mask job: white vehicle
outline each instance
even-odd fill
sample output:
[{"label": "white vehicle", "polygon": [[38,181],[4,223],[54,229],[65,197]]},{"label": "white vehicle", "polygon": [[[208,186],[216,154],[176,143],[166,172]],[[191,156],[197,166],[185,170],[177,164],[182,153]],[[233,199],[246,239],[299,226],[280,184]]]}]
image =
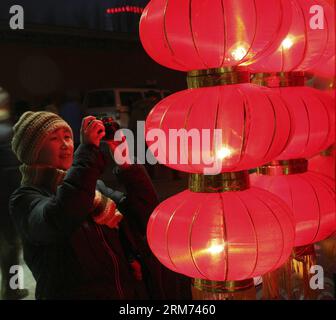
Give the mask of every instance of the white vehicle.
[{"label": "white vehicle", "polygon": [[131,111],[132,104],[137,101],[151,96],[156,95],[160,100],[170,94],[169,90],[164,90],[145,88],[109,88],[107,89],[98,89],[87,92],[84,98],[83,105],[86,115],[101,116],[111,116],[117,121],[122,128],[127,128],[129,121],[129,115]]}]

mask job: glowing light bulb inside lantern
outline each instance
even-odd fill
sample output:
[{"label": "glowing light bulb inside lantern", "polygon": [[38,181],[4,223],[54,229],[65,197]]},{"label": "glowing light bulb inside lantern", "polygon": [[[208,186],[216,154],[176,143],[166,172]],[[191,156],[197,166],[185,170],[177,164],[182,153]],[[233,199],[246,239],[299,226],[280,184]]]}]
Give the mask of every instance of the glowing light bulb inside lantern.
[{"label": "glowing light bulb inside lantern", "polygon": [[247,52],[246,48],[244,46],[240,45],[238,46],[234,49],[231,52],[231,54],[234,60],[239,61],[241,60],[246,56]]},{"label": "glowing light bulb inside lantern", "polygon": [[225,247],[225,243],[219,244],[215,242],[214,244],[213,244],[207,249],[208,253],[212,254],[213,255],[217,255],[223,252]]},{"label": "glowing light bulb inside lantern", "polygon": [[291,48],[293,46],[294,42],[294,40],[292,36],[290,35],[289,35],[282,41],[281,48],[282,48],[287,50]]},{"label": "glowing light bulb inside lantern", "polygon": [[232,150],[230,148],[226,147],[223,147],[217,151],[216,155],[217,159],[223,160],[224,159],[229,158],[232,154]]}]

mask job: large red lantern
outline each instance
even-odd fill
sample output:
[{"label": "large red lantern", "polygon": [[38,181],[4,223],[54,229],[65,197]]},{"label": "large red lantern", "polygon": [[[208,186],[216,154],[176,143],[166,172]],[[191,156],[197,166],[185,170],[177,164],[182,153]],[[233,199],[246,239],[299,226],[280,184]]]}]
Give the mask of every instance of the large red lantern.
[{"label": "large red lantern", "polygon": [[251,184],[256,187],[262,188],[271,192],[283,200],[289,205],[293,212],[295,223],[295,247],[291,256],[287,263],[282,267],[275,271],[263,276],[264,298],[276,299],[281,297],[282,292],[286,292],[289,298],[299,295],[294,293],[295,290],[303,299],[316,299],[317,291],[311,289],[309,285],[312,279],[311,268],[317,263],[314,248],[314,243],[324,239],[331,235],[336,229],[335,192],[335,185],[333,180],[326,176],[311,172],[307,172],[307,161],[303,159],[300,160],[282,161],[275,161],[258,169],[258,173],[251,175]]},{"label": "large red lantern", "polygon": [[291,8],[292,16],[290,27],[288,33],[277,50],[267,56],[263,56],[259,61],[248,60],[245,64],[251,72],[279,72],[302,71],[312,71],[317,70],[317,66],[322,63],[326,63],[335,53],[335,19],[333,10],[331,6],[323,0],[292,0],[287,2],[292,4]]},{"label": "large red lantern", "polygon": [[[279,175],[273,175],[255,174],[251,175],[251,184],[255,187],[261,188],[271,192],[286,202],[293,211],[296,228],[295,242],[295,246],[305,246],[323,240],[332,234],[336,229],[335,195],[334,184],[333,180],[317,173],[307,172],[299,174]],[[268,165],[267,170],[272,170],[272,165]],[[277,165],[274,165],[273,169],[276,169]]]},{"label": "large red lantern", "polygon": [[157,62],[169,68],[186,71],[233,66],[251,59],[257,59],[276,50],[287,33],[291,20],[291,6],[289,0],[196,0],[192,1],[186,0],[151,0],[143,12],[140,23],[140,36],[143,46],[149,55]]},{"label": "large red lantern", "polygon": [[[258,166],[274,159],[284,148],[289,138],[290,130],[290,117],[288,109],[279,96],[268,89],[249,84],[237,84],[233,85],[219,86],[185,90],[172,95],[159,102],[150,113],[146,121],[146,140],[150,149],[159,161],[174,169],[192,173],[205,173],[205,169],[209,170],[209,174],[216,174],[227,171],[236,171],[248,169]],[[162,138],[157,143],[155,129],[162,131]],[[181,138],[177,140],[178,132]],[[218,170],[216,173],[210,169]],[[216,129],[219,135],[215,135]]]},{"label": "large red lantern", "polygon": [[149,221],[147,231],[147,238],[152,251],[165,266],[174,271],[198,279],[205,279],[218,281],[243,280],[254,277],[275,269],[282,265],[290,255],[294,241],[294,229],[291,214],[287,206],[278,198],[266,191],[256,188],[250,188],[242,191],[212,193],[194,192],[187,190],[164,201],[156,208]]}]

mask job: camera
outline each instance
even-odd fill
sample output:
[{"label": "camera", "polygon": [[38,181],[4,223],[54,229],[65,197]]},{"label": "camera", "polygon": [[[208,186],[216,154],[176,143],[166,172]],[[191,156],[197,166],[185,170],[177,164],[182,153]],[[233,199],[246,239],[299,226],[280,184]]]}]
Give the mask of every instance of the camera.
[{"label": "camera", "polygon": [[107,140],[113,140],[115,135],[116,131],[120,129],[120,125],[115,121],[113,117],[105,116],[97,116],[96,119],[102,121],[105,128],[105,135],[104,139]]}]

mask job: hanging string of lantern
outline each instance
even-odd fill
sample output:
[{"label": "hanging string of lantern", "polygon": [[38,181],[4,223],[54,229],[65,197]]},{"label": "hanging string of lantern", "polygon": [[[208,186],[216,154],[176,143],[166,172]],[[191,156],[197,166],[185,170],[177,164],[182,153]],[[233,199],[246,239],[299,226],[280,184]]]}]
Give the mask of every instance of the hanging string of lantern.
[{"label": "hanging string of lantern", "polygon": [[[253,277],[261,275],[267,276],[287,261],[293,247],[299,253],[299,248],[326,236],[335,227],[334,192],[329,179],[308,172],[305,158],[328,147],[334,140],[332,99],[313,89],[304,87],[301,74],[324,59],[330,59],[329,45],[332,41],[330,16],[327,11],[328,30],[314,32],[307,30],[307,7],[313,1],[293,0],[256,0],[151,0],[143,12],[140,23],[141,42],[150,57],[163,66],[188,73],[188,89],[169,96],[156,105],[147,118],[145,131],[148,147],[159,161],[171,168],[190,173],[188,190],[167,199],[156,208],[150,219],[147,230],[148,242],[153,252],[163,264],[172,270],[193,278],[193,297],[199,299],[253,299]],[[302,214],[302,202],[299,210],[279,191],[284,189],[283,183],[276,183],[278,190],[254,188],[258,177],[291,181],[287,195],[295,188],[305,187],[313,205],[310,216]],[[189,135],[193,131],[204,134],[209,140],[196,145]],[[254,78],[255,84],[248,83],[249,74],[242,72],[238,65],[258,73]],[[255,167],[265,168],[252,176],[251,187],[247,170]],[[152,132],[158,129],[165,138],[157,142]],[[181,137],[175,140],[170,140],[172,131]],[[275,89],[258,86],[264,82]],[[278,172],[279,175],[270,176],[268,172]]]},{"label": "hanging string of lantern", "polygon": [[[290,133],[290,118],[286,107],[281,99],[269,90],[249,83],[249,76],[236,70],[238,64],[252,58],[257,58],[277,48],[288,29],[290,15],[285,14],[289,9],[287,1],[170,1],[152,0],[145,9],[140,22],[140,35],[144,48],[153,59],[167,67],[188,72],[188,89],[165,98],[152,110],[146,121],[147,144],[159,161],[172,168],[191,173],[189,189],[163,202],[154,212],[148,225],[148,242],[153,252],[166,267],[193,278],[193,293],[195,298],[231,299],[236,297],[253,298],[253,277],[274,269],[286,261],[294,244],[294,228],[291,214],[285,204],[278,198],[250,187],[246,170],[272,159],[284,149]],[[170,138],[159,144],[149,138],[151,131],[161,129],[167,138],[172,130],[208,130],[210,143],[197,146],[187,143],[175,143],[180,151],[174,158],[184,157],[185,162],[171,161],[171,151],[175,146]],[[259,19],[264,11],[273,12],[265,19]],[[223,135],[217,140],[216,129]],[[215,163],[215,173],[208,168]],[[269,230],[261,221],[268,221]],[[246,263],[241,263],[241,259],[246,259]],[[261,135],[266,139],[258,139]]]}]

